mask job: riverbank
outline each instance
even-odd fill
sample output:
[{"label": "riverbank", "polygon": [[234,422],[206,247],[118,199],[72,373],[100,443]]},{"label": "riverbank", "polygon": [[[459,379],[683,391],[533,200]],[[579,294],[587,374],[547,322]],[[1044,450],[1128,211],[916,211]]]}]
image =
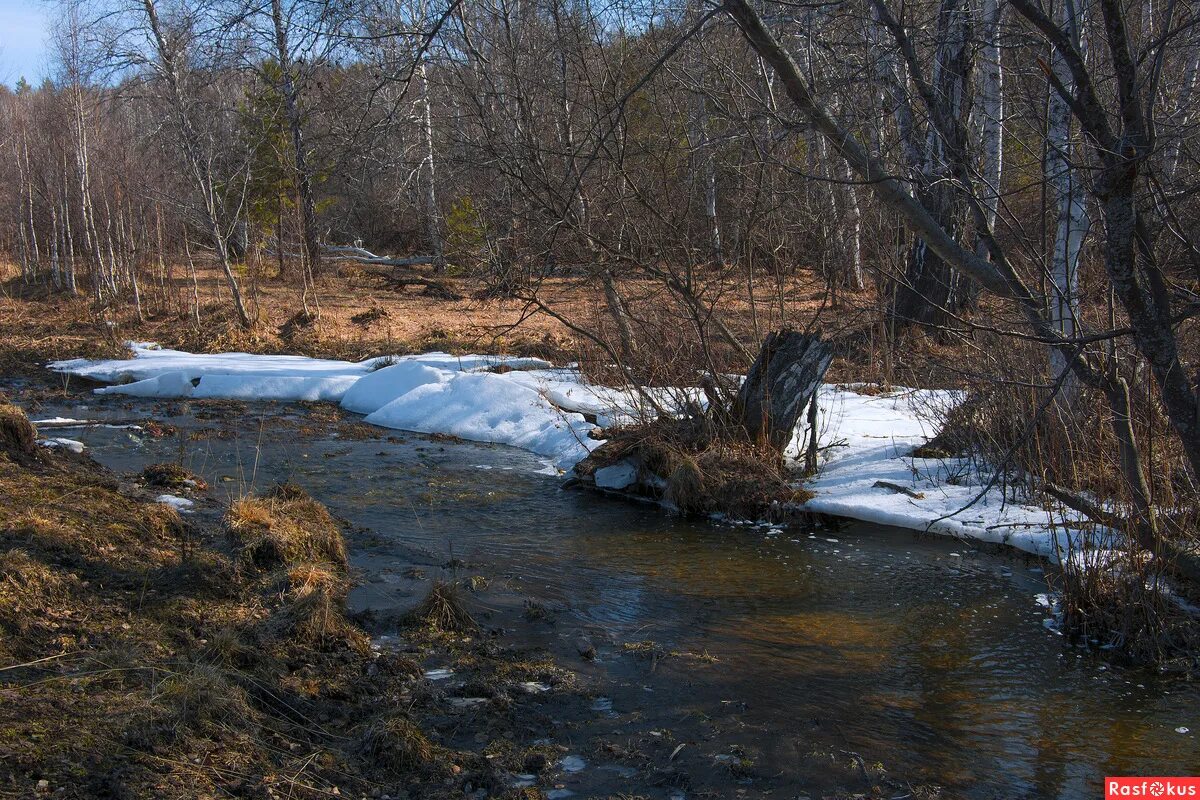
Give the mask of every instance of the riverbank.
[{"label": "riverbank", "polygon": [[[181,514],[157,499],[166,491],[199,494],[179,483],[163,487],[161,474],[136,477],[111,475],[86,456],[26,443],[27,437],[7,437],[0,458],[0,722],[4,771],[0,789],[15,796],[80,797],[277,797],[381,796],[448,797],[517,795],[514,774],[532,772],[539,783],[560,770],[565,751],[521,735],[542,709],[525,701],[531,681],[573,697],[569,673],[543,660],[498,648],[475,630],[441,630],[424,620],[394,631],[382,645],[344,614],[348,577],[341,526],[298,488],[288,487],[234,504],[224,527]],[[464,750],[442,732],[463,710],[458,691],[441,691],[425,663],[451,664],[466,685],[487,686],[490,714],[483,748]],[[6,431],[22,425],[9,406]]]},{"label": "riverbank", "polygon": [[[558,772],[537,784],[548,794],[560,785],[580,797],[638,796],[668,800],[677,788],[687,797],[839,796],[849,790],[870,793],[849,753],[860,753],[868,769],[883,761],[897,779],[945,787],[942,797],[997,797],[998,781],[1039,796],[1084,797],[1104,762],[1148,774],[1194,755],[1194,735],[1173,732],[1180,727],[1197,730],[1187,690],[1144,673],[1124,673],[1069,647],[1041,625],[1045,614],[1034,599],[1047,588],[1038,564],[891,529],[843,527],[811,531],[722,526],[665,515],[659,509],[557,490],[558,479],[541,474],[538,459],[519,450],[374,428],[332,404],[95,397],[74,381],[65,393],[48,382],[13,393],[45,419],[92,420],[88,427],[45,429],[42,435],[73,438],[119,475],[136,476],[153,463],[180,462],[207,481],[207,491],[178,491],[196,503],[183,518],[217,525],[231,501],[282,480],[301,484],[349,523],[345,533],[355,585],[348,601],[360,624],[386,642],[437,579],[458,582],[477,622],[507,651],[528,652],[574,673],[574,689],[525,696],[545,713],[525,736],[551,739],[587,764],[579,773]],[[1065,774],[1049,770],[1004,743],[1048,737],[1059,743],[1057,752],[1078,766]],[[456,673],[432,684],[452,696],[478,693],[461,676],[472,668],[434,654],[424,666]],[[459,748],[478,750],[476,718],[471,712],[446,717]],[[1113,724],[1138,732],[1115,750],[1104,734]],[[579,654],[581,640],[595,646],[594,660]]]},{"label": "riverbank", "polygon": [[[755,766],[755,748],[711,752],[689,732],[631,730],[623,737],[609,727],[613,690],[589,666],[596,656],[574,644],[570,656],[544,647],[557,610],[503,594],[484,564],[457,563],[409,577],[411,601],[351,601],[368,613],[344,613],[345,592],[377,594],[357,563],[379,538],[368,530],[348,531],[295,488],[263,489],[256,499],[216,500],[225,485],[157,467],[130,474],[111,474],[82,453],[36,447],[0,455],[0,547],[4,562],[0,609],[3,637],[3,788],[19,796],[89,797],[107,792],[132,797],[248,796],[354,797],[604,797],[643,787],[651,797],[720,796],[734,784],[750,796],[772,793],[772,779]],[[905,786],[879,768],[815,745],[804,757],[826,794],[888,796]],[[445,579],[479,623],[448,631],[408,622],[428,586]],[[642,640],[621,651],[635,674],[671,656],[686,672],[707,662]],[[131,435],[168,444],[181,433],[165,423],[163,428],[105,428],[118,440]],[[352,424],[312,405],[312,420],[351,436]],[[214,410],[198,416],[230,425],[230,405],[211,401]],[[26,386],[18,394],[28,400],[49,390]],[[48,426],[45,435],[81,435]]]},{"label": "riverbank", "polygon": [[[658,387],[638,391],[592,384],[575,365],[558,366],[539,358],[499,355],[431,353],[383,356],[358,362],[243,353],[196,354],[162,348],[156,343],[128,342],[129,358],[101,360],[75,359],[51,362],[49,368],[64,375],[107,384],[93,390],[99,395],[153,398],[331,402],[363,417],[365,424],[523,448],[545,459],[546,469],[567,473],[605,442],[605,431],[626,430],[638,441],[652,439],[656,414],[706,402],[698,387]],[[715,461],[662,441],[654,447],[676,453],[682,472],[670,464],[651,475],[645,463],[621,455],[624,445],[597,464],[585,462],[585,479],[608,491],[629,491],[663,500],[670,507],[729,515],[741,508],[748,521],[808,512],[899,527],[987,544],[1003,545],[1059,563],[1086,552],[1120,544],[1109,531],[1094,532],[1071,509],[1012,500],[966,457],[922,458],[920,448],[937,434],[938,420],[961,398],[953,391],[825,384],[818,392],[817,435],[821,453],[817,473],[807,480],[753,470],[753,456],[740,465],[729,452],[713,453]],[[784,455],[795,463],[811,437],[807,425],[800,425]],[[725,495],[721,502],[687,506],[689,496]]]}]

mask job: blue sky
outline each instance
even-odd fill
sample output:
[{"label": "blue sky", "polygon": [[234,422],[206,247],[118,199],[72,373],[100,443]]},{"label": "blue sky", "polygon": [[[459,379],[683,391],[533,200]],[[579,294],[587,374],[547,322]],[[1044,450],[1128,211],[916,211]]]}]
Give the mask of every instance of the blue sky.
[{"label": "blue sky", "polygon": [[51,10],[42,0],[0,0],[0,82],[12,86],[23,74],[32,84],[37,84],[47,69],[47,53],[48,21]]}]

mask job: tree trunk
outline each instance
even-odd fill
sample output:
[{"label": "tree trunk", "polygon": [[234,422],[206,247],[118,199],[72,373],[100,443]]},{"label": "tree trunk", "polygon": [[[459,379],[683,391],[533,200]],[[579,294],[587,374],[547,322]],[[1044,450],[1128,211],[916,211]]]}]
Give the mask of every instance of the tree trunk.
[{"label": "tree trunk", "polygon": [[[1074,158],[1071,131],[1072,114],[1067,102],[1050,86],[1047,113],[1047,143],[1044,170],[1057,211],[1057,224],[1050,264],[1049,312],[1052,324],[1069,339],[1078,334],[1079,289],[1078,263],[1082,246],[1090,224],[1080,175],[1072,165]],[[1060,3],[1056,20],[1069,35],[1077,48],[1083,52],[1082,21],[1071,16],[1068,11],[1069,3]],[[1053,76],[1068,88],[1073,86],[1072,74],[1057,51],[1052,54],[1051,69]],[[1068,376],[1060,393],[1063,403],[1069,407],[1078,393],[1078,381]],[[1050,367],[1056,375],[1067,369],[1066,356],[1060,349],[1050,351]]]},{"label": "tree trunk", "polygon": [[734,418],[745,430],[751,441],[768,446],[781,454],[791,440],[797,423],[821,383],[833,357],[832,345],[816,336],[784,329],[767,336],[738,393],[734,407]]},{"label": "tree trunk", "polygon": [[[915,324],[936,329],[948,327],[956,314],[973,303],[974,291],[946,261],[919,236],[914,241],[908,255],[904,277],[895,294],[890,315],[899,327]],[[933,97],[926,97],[930,115],[943,117],[947,122],[964,120],[970,106],[968,98],[973,57],[970,41],[970,19],[964,0],[942,0],[938,22],[937,49],[932,76]],[[966,219],[965,199],[953,178],[953,161],[964,152],[965,142],[947,138],[947,132],[932,119],[928,126],[917,185],[917,198],[940,228],[957,242]],[[963,126],[949,125],[952,130],[961,130]]]},{"label": "tree trunk", "polygon": [[435,272],[439,274],[445,272],[444,242],[441,230],[441,223],[436,191],[435,152],[431,91],[425,63],[423,57],[417,69],[421,90],[421,122],[423,158],[420,170],[421,187],[427,238],[434,257]]},{"label": "tree trunk", "polygon": [[157,53],[161,75],[168,87],[181,147],[204,205],[205,221],[216,255],[224,273],[241,326],[248,329],[252,327],[230,260],[226,237],[221,228],[216,183],[212,170],[212,160],[201,152],[200,138],[190,117],[178,59],[179,54],[172,50],[159,21],[155,0],[143,0],[143,6]]},{"label": "tree trunk", "polygon": [[292,62],[286,27],[284,23],[281,0],[271,0],[271,10],[277,55],[281,72],[281,83],[280,90],[283,97],[293,152],[300,209],[300,216],[303,251],[309,267],[314,274],[319,273],[321,255],[317,228],[310,170],[307,163],[299,105],[298,91],[292,73]]},{"label": "tree trunk", "polygon": [[[1002,7],[997,0],[983,0],[981,15],[981,47],[979,61],[978,91],[976,109],[978,116],[976,123],[980,142],[981,160],[981,198],[987,209],[987,224],[994,229],[998,215],[1001,187],[1003,152],[1002,122],[1003,118],[1003,73],[999,43],[999,35]],[[981,257],[988,258],[986,245],[982,237],[976,234],[976,252]]]}]

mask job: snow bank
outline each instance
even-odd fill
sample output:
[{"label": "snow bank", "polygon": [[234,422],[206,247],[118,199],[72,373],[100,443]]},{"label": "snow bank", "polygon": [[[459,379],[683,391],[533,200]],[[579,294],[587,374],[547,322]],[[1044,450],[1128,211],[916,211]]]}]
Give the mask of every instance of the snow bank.
[{"label": "snow bank", "polygon": [[367,421],[384,427],[448,434],[471,440],[504,444],[527,449],[552,461],[560,470],[569,468],[600,443],[586,436],[593,427],[579,411],[600,415],[609,407],[632,408],[627,393],[600,387],[586,387],[575,369],[557,369],[542,359],[484,355],[457,356],[441,353],[379,358],[358,362],[240,353],[198,354],[162,349],[151,343],[130,343],[133,359],[92,361],[79,359],[51,363],[50,369],[113,384],[95,389],[96,393],[155,398],[192,398],[340,402],[345,409],[367,415]]},{"label": "snow bank", "polygon": [[[161,398],[191,397],[195,387],[188,373],[173,371],[129,383],[94,389],[95,394],[118,394],[138,397]],[[199,377],[194,380],[199,383]]]},{"label": "snow bank", "polygon": [[[816,512],[875,523],[1005,545],[1057,561],[1079,546],[1083,534],[1068,527],[1079,520],[1040,507],[1006,502],[998,486],[984,491],[986,480],[961,461],[913,458],[911,452],[936,434],[927,409],[958,402],[960,398],[946,391],[901,389],[885,395],[867,396],[849,389],[826,385],[819,391],[819,442],[828,448],[818,476],[805,486],[817,494],[805,507]],[[798,456],[807,431],[801,431],[794,440],[789,453]],[[911,495],[879,483],[907,488]]]},{"label": "snow bank", "polygon": [[254,400],[270,399],[285,401],[329,401],[336,402],[361,378],[351,375],[306,377],[302,376],[252,376],[213,374],[202,376],[191,396],[195,398]]},{"label": "snow bank", "polygon": [[512,373],[502,375],[486,373],[449,373],[444,380],[424,384],[404,393],[366,417],[367,423],[393,428],[429,433],[446,433],[470,440],[505,444],[525,449],[549,458],[561,469],[570,468],[600,443],[588,438],[587,433],[593,427],[581,414],[562,411],[550,403],[541,393],[508,378]]},{"label": "snow bank", "polygon": [[357,380],[341,399],[342,407],[352,412],[369,415],[395,399],[422,385],[440,383],[450,375],[448,371],[417,362],[405,362],[377,370]]}]

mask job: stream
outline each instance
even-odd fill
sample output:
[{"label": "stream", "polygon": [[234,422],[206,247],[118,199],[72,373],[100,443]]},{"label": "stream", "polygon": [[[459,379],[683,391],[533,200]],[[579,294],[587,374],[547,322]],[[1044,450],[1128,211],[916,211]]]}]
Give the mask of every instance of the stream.
[{"label": "stream", "polygon": [[[1104,775],[1187,775],[1200,770],[1200,687],[1180,680],[1120,667],[1089,650],[1071,646],[1044,624],[1046,612],[1034,599],[1047,588],[1042,564],[1018,555],[975,549],[966,543],[859,524],[809,530],[723,525],[672,518],[657,508],[565,490],[539,459],[520,450],[371,429],[316,406],[85,399],[39,408],[36,416],[162,422],[180,433],[154,438],[132,429],[93,427],[42,433],[82,440],[97,460],[120,473],[136,472],[151,462],[179,460],[211,484],[193,513],[217,515],[222,503],[251,487],[292,479],[350,523],[351,558],[359,580],[350,604],[386,620],[417,603],[433,577],[487,576],[490,588],[470,598],[473,610],[509,645],[547,647],[598,694],[589,720],[571,733],[582,753],[592,741],[636,742],[666,736],[685,745],[678,763],[719,763],[731,752],[754,768],[728,776],[728,791],[709,796],[820,796],[822,785],[809,753],[831,749],[852,752],[908,781],[945,786],[945,796],[972,798],[1097,798]],[[620,792],[665,798],[687,793],[643,784],[627,773],[585,769],[565,787],[580,797]],[[597,648],[594,662],[578,656],[582,636]],[[637,655],[638,647],[679,655],[658,659]]]}]

